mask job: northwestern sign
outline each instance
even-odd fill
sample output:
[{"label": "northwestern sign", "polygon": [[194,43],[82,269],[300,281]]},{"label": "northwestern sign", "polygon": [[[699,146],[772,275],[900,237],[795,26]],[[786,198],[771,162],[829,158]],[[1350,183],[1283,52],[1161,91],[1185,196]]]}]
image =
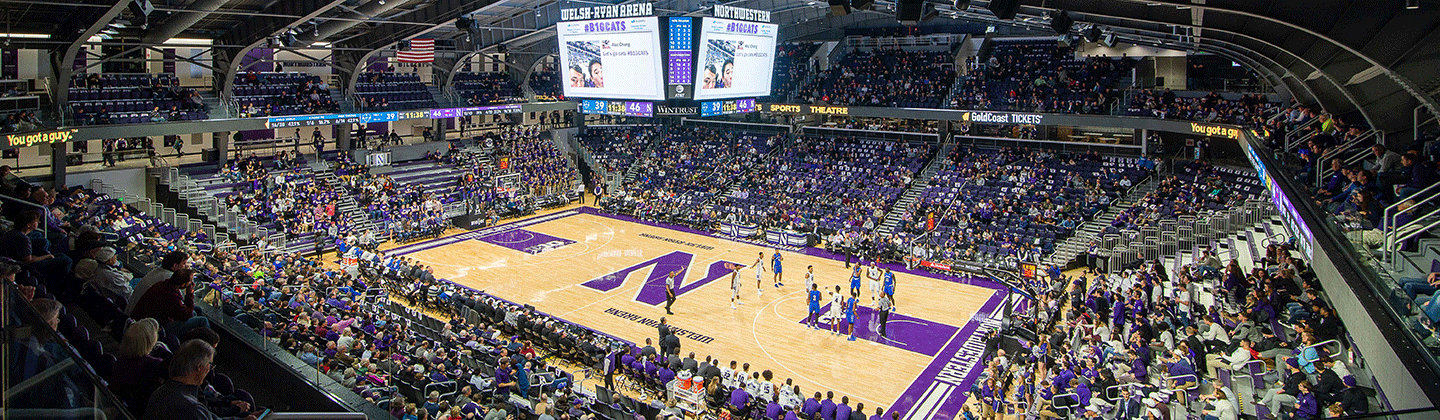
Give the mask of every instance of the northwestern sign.
[{"label": "northwestern sign", "polygon": [[771,12],[767,11],[720,5],[714,6],[714,17],[721,18],[771,23]]},{"label": "northwestern sign", "polygon": [[701,287],[711,282],[729,275],[732,271],[726,269],[726,264],[740,264],[726,261],[717,261],[710,264],[705,276],[694,283],[686,283],[689,267],[694,258],[693,254],[681,251],[675,251],[586,282],[581,285],[603,292],[608,292],[623,286],[631,274],[649,267],[651,272],[644,282],[635,300],[652,306],[665,303],[665,279],[671,271],[680,271],[676,279],[676,289],[675,293],[677,297]]}]

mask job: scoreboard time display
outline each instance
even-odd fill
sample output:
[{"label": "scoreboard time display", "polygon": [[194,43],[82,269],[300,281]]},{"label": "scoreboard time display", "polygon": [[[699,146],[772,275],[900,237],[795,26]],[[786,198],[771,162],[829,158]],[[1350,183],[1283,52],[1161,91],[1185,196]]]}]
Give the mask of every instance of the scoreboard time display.
[{"label": "scoreboard time display", "polygon": [[581,112],[587,114],[644,117],[654,117],[654,103],[648,102],[620,101],[592,100],[583,100],[581,104]]},{"label": "scoreboard time display", "polygon": [[719,101],[711,101],[701,102],[700,111],[700,116],[704,117],[720,115],[727,115],[749,113],[756,111],[756,100],[752,98],[747,99],[742,99]]}]

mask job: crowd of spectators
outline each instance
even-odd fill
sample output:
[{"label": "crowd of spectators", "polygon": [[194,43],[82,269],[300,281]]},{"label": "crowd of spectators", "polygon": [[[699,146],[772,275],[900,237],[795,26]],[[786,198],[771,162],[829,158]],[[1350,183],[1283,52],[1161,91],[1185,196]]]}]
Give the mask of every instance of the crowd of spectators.
[{"label": "crowd of spectators", "polygon": [[578,172],[571,161],[561,153],[559,149],[546,133],[533,126],[504,127],[495,146],[508,152],[512,172],[519,173],[524,187],[529,189],[532,195],[541,196],[564,194],[570,190],[574,181],[578,178]]},{"label": "crowd of spectators", "polygon": [[777,45],[775,63],[772,81],[772,88],[771,97],[778,102],[787,102],[791,96],[798,92],[802,84],[815,70],[815,64],[811,59],[821,44],[813,42],[786,42]]},{"label": "crowd of spectators", "polygon": [[928,183],[918,200],[906,209],[902,218],[901,240],[910,245],[910,255],[921,259],[948,263],[1003,258],[1034,262],[1053,251],[1058,241],[1070,236],[1078,225],[1106,209],[1112,200],[1119,197],[1148,173],[1138,162],[1090,153],[1060,153],[1043,150],[1019,149],[981,149],[962,147],[955,149]]},{"label": "crowd of spectators", "polygon": [[983,419],[1005,414],[1081,418],[1168,418],[1176,412],[1224,420],[1238,419],[1242,411],[1264,418],[1313,419],[1370,413],[1369,401],[1341,351],[1349,345],[1340,334],[1339,319],[1307,266],[1284,245],[1271,245],[1266,255],[1247,270],[1239,261],[1222,262],[1211,253],[1171,273],[1158,262],[1147,262],[1134,271],[1063,276],[1054,267],[1028,286],[1039,299],[1012,319],[1018,326],[1037,333],[1037,341],[1021,340],[1018,353],[995,352],[984,363],[984,372],[970,394]]},{"label": "crowd of spectators", "polygon": [[1143,227],[1151,226],[1162,220],[1175,220],[1183,216],[1196,216],[1238,207],[1247,200],[1258,197],[1257,191],[1233,178],[1219,173],[1217,167],[1205,161],[1190,161],[1173,173],[1163,178],[1157,185],[1155,190],[1145,195],[1130,207],[1120,212],[1104,230],[1104,234],[1118,233],[1124,231],[1136,231]]},{"label": "crowd of spectators", "polygon": [[546,65],[540,69],[531,73],[530,77],[527,83],[532,90],[536,100],[543,101],[556,101],[565,99],[561,87],[561,80],[557,68],[553,65]]},{"label": "crowd of spectators", "polygon": [[350,232],[349,220],[336,209],[341,192],[333,189],[328,183],[320,181],[305,169],[289,171],[271,171],[262,160],[253,155],[233,162],[221,171],[220,176],[234,182],[229,193],[216,194],[233,213],[245,215],[256,223],[286,233],[290,239],[297,240],[303,237],[314,237],[318,243],[321,237],[335,238]]},{"label": "crowd of spectators", "polygon": [[500,72],[485,72],[481,73],[461,72],[454,76],[453,87],[456,94],[471,105],[494,105],[527,102],[520,88],[512,79],[508,73]]},{"label": "crowd of spectators", "polygon": [[450,191],[437,191],[422,183],[397,184],[389,175],[371,175],[368,167],[344,161],[335,171],[341,182],[355,198],[359,206],[368,216],[371,221],[378,223],[385,232],[385,236],[397,242],[404,242],[440,236],[449,225],[442,203],[442,197]]},{"label": "crowd of spectators", "polygon": [[1076,59],[1072,47],[1060,47],[1054,40],[996,40],[988,61],[977,67],[980,71],[972,71],[954,93],[948,107],[964,109],[1093,114],[1106,114],[1119,98],[1119,93],[1110,88],[1137,63],[1134,59],[1097,57]]},{"label": "crowd of spectators", "polygon": [[1276,104],[1268,102],[1261,94],[1243,94],[1236,100],[1227,99],[1219,93],[1213,92],[1197,98],[1180,98],[1170,89],[1157,93],[1147,89],[1134,93],[1127,108],[1127,115],[1142,116],[1164,119],[1176,119],[1253,126],[1258,126],[1264,123],[1264,116],[1272,114]]},{"label": "crowd of spectators", "polygon": [[6,115],[0,121],[0,133],[38,130],[46,126],[36,115],[33,111],[17,111]]},{"label": "crowd of spectators", "polygon": [[438,105],[426,84],[421,82],[418,74],[410,73],[378,72],[365,72],[360,75],[354,89],[362,107],[372,110],[401,110],[434,108]]},{"label": "crowd of spectators", "polygon": [[[1355,248],[1366,254],[1379,254],[1389,234],[1406,235],[1417,231],[1406,227],[1434,208],[1422,202],[1435,192],[1424,190],[1440,181],[1433,155],[1424,141],[1417,141],[1399,152],[1376,142],[1366,127],[1303,105],[1294,105],[1282,110],[1263,126],[1270,137],[1270,143],[1300,185],[1310,187],[1310,196],[1317,208],[1329,214]],[[1395,289],[1404,291],[1404,296],[1392,305],[1398,310],[1412,312],[1409,328],[1434,349],[1440,341],[1440,293],[1434,293],[1440,277],[1432,273],[1425,277],[1397,277]],[[1421,232],[1414,237],[1398,242],[1397,247],[1402,250],[1417,250],[1420,238],[1431,237],[1428,233]],[[1287,137],[1309,138],[1295,150],[1284,150]],[[1347,164],[1346,158],[1363,154],[1365,158],[1354,164]],[[1432,266],[1421,268],[1433,272]]]},{"label": "crowd of spectators", "polygon": [[661,131],[659,126],[616,126],[612,127],[587,127],[575,136],[581,147],[602,166],[604,171],[618,176],[625,173],[631,165],[654,140]]},{"label": "crowd of spectators", "polygon": [[910,51],[895,49],[876,48],[872,50],[851,52],[830,69],[817,74],[813,80],[800,89],[798,95],[803,102],[855,106],[938,108],[946,93],[953,83],[956,73],[952,55],[947,51]]},{"label": "crowd of spectators", "polygon": [[766,227],[819,233],[829,235],[837,231],[868,232],[877,227],[890,207],[934,153],[936,145],[929,143],[805,135],[779,154],[761,160],[750,175],[742,179],[730,195],[722,198],[715,206],[718,214],[725,220],[754,224]]},{"label": "crowd of spectators", "polygon": [[293,72],[288,73],[270,72],[249,72],[236,75],[232,92],[234,102],[239,108],[241,117],[279,116],[333,112],[338,112],[339,106],[331,97],[329,88],[319,76]]},{"label": "crowd of spectators", "polygon": [[637,177],[627,188],[626,193],[605,202],[602,207],[615,211],[629,213],[645,219],[683,222],[688,224],[707,226],[716,221],[716,210],[703,206],[713,198],[723,193],[723,188],[733,180],[745,174],[784,140],[784,136],[768,136],[763,134],[723,130],[705,127],[671,127],[656,148],[638,164]]},{"label": "crowd of spectators", "polygon": [[[253,398],[224,375],[213,371],[214,346],[219,338],[193,310],[195,273],[204,268],[202,253],[214,252],[208,237],[169,224],[102,193],[78,187],[52,191],[12,178],[0,167],[3,194],[44,207],[44,213],[27,206],[5,205],[5,223],[11,226],[0,246],[0,279],[19,294],[4,293],[8,327],[15,327],[16,306],[28,303],[48,326],[22,345],[11,348],[15,360],[24,362],[13,366],[12,386],[70,357],[57,344],[61,344],[82,358],[103,380],[131,413],[142,418],[213,418],[217,415],[245,418],[252,412]],[[34,388],[29,397],[14,400],[7,408],[70,409],[91,404],[84,395],[93,395],[70,374]],[[107,352],[96,337],[106,331],[86,329],[66,308],[82,310],[120,340],[119,347]],[[144,272],[152,262],[157,268]]]},{"label": "crowd of spectators", "polygon": [[[81,125],[125,124],[189,120],[202,120],[208,118],[208,108],[196,90],[179,86],[179,78],[172,74],[113,74],[83,73],[72,76],[68,94],[68,102],[73,119]],[[16,123],[36,124],[35,122],[22,119]]]}]

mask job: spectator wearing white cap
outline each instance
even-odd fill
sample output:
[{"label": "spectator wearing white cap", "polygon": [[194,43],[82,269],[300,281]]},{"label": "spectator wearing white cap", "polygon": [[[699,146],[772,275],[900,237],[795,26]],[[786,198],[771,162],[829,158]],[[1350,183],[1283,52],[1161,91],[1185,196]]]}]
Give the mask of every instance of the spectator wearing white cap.
[{"label": "spectator wearing white cap", "polygon": [[135,277],[118,266],[116,250],[110,247],[101,247],[93,250],[89,253],[89,257],[82,259],[75,264],[73,272],[77,278],[83,281],[86,286],[101,292],[110,298],[124,299],[129,296],[132,291],[131,281]]}]

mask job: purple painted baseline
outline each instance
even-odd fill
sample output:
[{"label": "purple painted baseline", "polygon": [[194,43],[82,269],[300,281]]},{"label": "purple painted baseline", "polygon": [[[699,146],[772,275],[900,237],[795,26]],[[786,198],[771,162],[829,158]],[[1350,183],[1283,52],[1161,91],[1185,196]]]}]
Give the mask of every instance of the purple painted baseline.
[{"label": "purple painted baseline", "polygon": [[935,407],[934,412],[926,417],[914,417],[909,411],[913,409],[931,387],[941,383],[939,376],[955,356],[960,353],[967,341],[976,336],[983,319],[988,318],[1000,305],[1005,299],[1005,294],[996,292],[983,305],[918,377],[896,400],[890,408],[891,412],[900,412],[903,420],[949,420],[957,417],[968,397],[970,389],[983,371],[979,364],[983,358],[978,358],[968,372],[959,383],[944,383],[954,387],[951,396],[942,401]]},{"label": "purple painted baseline", "polygon": [[[892,312],[887,323],[887,331],[888,339],[881,337],[875,324],[878,320],[878,312],[869,307],[857,305],[855,336],[858,338],[897,348],[914,352],[928,356],[935,356],[952,336],[958,331],[956,327]],[[827,314],[832,304],[827,304],[820,309],[821,314]],[[829,325],[819,325],[820,328],[828,330]],[[805,324],[807,320],[802,318],[798,323]],[[841,324],[843,329],[847,324]]]}]

